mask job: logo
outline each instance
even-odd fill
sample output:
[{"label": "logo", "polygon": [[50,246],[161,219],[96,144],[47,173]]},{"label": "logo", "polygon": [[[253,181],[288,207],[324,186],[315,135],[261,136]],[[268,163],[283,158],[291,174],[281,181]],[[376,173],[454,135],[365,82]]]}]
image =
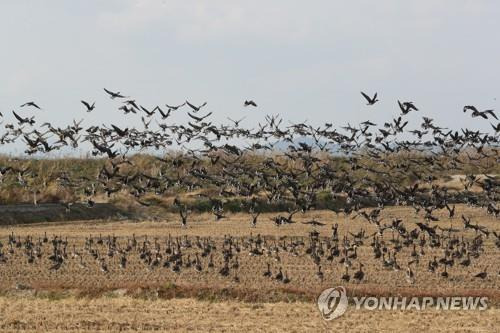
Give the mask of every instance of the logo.
[{"label": "logo", "polygon": [[344,314],[346,310],[348,305],[348,301],[345,288],[342,286],[338,286],[338,287],[326,289],[320,295],[317,301],[320,312],[324,320],[332,320]]},{"label": "logo", "polygon": [[[488,308],[488,297],[467,297],[459,296],[437,297],[402,297],[396,296],[366,297],[362,297],[352,297],[353,310],[366,310],[370,311],[377,310],[408,311],[420,311],[433,308],[436,310],[446,311],[453,310],[473,310],[481,311]],[[319,296],[317,300],[319,310],[323,319],[329,321],[342,316],[346,311],[349,303],[347,297],[346,290],[342,285],[324,290]]]}]

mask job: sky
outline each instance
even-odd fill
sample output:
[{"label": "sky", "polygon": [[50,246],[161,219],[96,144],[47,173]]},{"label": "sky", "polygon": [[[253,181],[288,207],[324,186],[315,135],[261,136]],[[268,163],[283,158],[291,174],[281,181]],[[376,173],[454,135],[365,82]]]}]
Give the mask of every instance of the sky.
[{"label": "sky", "polygon": [[[140,126],[140,117],[125,117],[117,108],[120,104],[110,100],[103,91],[103,87],[132,96],[146,107],[180,103],[187,99],[197,104],[207,101],[206,111],[213,111],[215,121],[228,123],[226,117],[236,118],[247,117],[241,125],[251,128],[267,114],[279,114],[288,121],[296,122],[305,120],[318,125],[328,121],[340,125],[355,124],[368,119],[377,122],[387,121],[398,114],[397,100],[413,101],[422,111],[409,116],[412,124],[424,115],[435,119],[437,124],[452,128],[471,127],[491,130],[489,122],[462,112],[463,105],[473,104],[480,109],[497,108],[500,100],[500,1],[474,0],[366,1],[297,1],[293,0],[255,1],[215,0],[208,1],[174,0],[40,1],[6,0],[0,2],[0,112],[12,119],[11,110],[19,110],[19,105],[27,101],[36,101],[44,110],[36,112],[38,122],[49,121],[60,126],[85,118],[84,125],[111,123],[126,126]],[[380,102],[373,106],[366,106],[360,91],[379,94]],[[80,103],[81,98],[96,103],[96,110],[89,114]],[[242,108],[244,99],[255,99],[259,108]],[[20,110],[23,115],[35,114],[33,110]]]}]

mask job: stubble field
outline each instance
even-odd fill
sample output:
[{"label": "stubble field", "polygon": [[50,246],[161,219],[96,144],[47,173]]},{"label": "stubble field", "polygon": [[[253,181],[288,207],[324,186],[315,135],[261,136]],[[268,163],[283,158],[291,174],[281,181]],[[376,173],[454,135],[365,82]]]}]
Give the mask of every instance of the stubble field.
[{"label": "stubble field", "polygon": [[[317,211],[296,215],[294,224],[276,227],[270,219],[271,215],[261,215],[256,228],[250,228],[249,216],[236,214],[217,222],[208,214],[191,217],[187,228],[181,228],[177,215],[166,216],[164,222],[95,222],[44,224],[4,227],[0,228],[0,239],[5,260],[1,265],[0,329],[35,330],[42,328],[58,331],[151,329],[172,331],[197,330],[232,331],[239,329],[254,331],[314,331],[356,327],[358,331],[383,329],[412,331],[425,324],[430,331],[494,331],[500,322],[497,303],[500,299],[499,251],[493,235],[486,237],[469,229],[464,230],[460,215],[471,216],[473,222],[498,233],[498,220],[478,209],[458,205],[456,216],[452,221],[443,213],[438,224],[442,229],[453,227],[458,232],[438,231],[442,245],[430,246],[427,235],[422,232],[413,245],[404,243],[397,233],[386,229],[382,237],[373,234],[378,230],[361,218],[338,216],[331,212]],[[321,290],[340,285],[345,286],[349,296],[484,296],[489,298],[489,309],[485,311],[350,311],[330,323],[323,321],[315,303]],[[418,227],[413,223],[423,221],[411,208],[393,207],[380,212],[385,224],[398,216],[409,231]],[[55,270],[49,258],[54,238],[63,249],[64,262]],[[323,276],[318,275],[318,264],[310,253],[310,234],[314,230],[319,231],[319,263]],[[470,246],[479,236],[483,242],[477,258],[471,256],[469,266],[460,265],[468,256],[460,253],[465,246],[470,254]],[[441,263],[434,272],[428,272],[428,264],[435,257],[453,259],[453,264],[447,266],[448,279],[441,276],[445,266]],[[26,237],[30,237],[33,243],[40,244],[40,259],[35,255],[33,263],[28,262],[29,256],[23,247]],[[181,263],[175,272],[173,261],[167,268],[163,265],[180,248]],[[374,239],[384,248],[382,257],[374,259]],[[315,228],[301,223],[312,219],[327,224]],[[332,242],[332,225],[338,224],[338,242]],[[361,262],[364,275],[360,282],[354,278]],[[338,244],[340,254],[328,260],[328,254]],[[20,246],[9,246],[9,235],[20,241]],[[259,238],[261,254],[251,256]],[[229,252],[227,275],[220,274]],[[487,276],[483,279],[473,277],[486,268]],[[408,266],[414,274],[414,282],[406,277]],[[276,279],[280,269],[288,283]],[[396,263],[388,267],[383,261],[391,261],[396,253]],[[124,255],[127,263],[124,268],[119,266]],[[364,237],[357,238],[352,236],[363,230]],[[271,276],[266,278],[267,264],[270,265]],[[205,254],[206,244],[210,244],[210,254]],[[134,238],[137,244],[127,251]],[[145,260],[140,253],[149,253]],[[349,275],[349,282],[341,277]]]}]

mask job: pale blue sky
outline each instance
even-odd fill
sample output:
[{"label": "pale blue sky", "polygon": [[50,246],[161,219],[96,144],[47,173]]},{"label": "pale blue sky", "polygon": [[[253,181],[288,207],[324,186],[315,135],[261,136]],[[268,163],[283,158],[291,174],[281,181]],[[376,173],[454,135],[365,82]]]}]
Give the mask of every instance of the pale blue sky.
[{"label": "pale blue sky", "polygon": [[[103,92],[102,87],[132,95],[145,106],[183,102],[186,98],[198,103],[208,101],[207,110],[214,112],[214,120],[249,116],[244,126],[251,126],[268,113],[279,113],[286,119],[297,121],[307,119],[316,125],[328,121],[341,125],[369,119],[381,122],[398,113],[396,99],[413,101],[423,112],[409,116],[416,121],[424,114],[435,118],[437,123],[458,128],[462,126],[489,128],[489,122],[475,118],[472,125],[470,116],[462,113],[463,104],[473,104],[481,108],[497,108],[500,95],[500,2],[475,0],[367,1],[297,1],[293,0],[261,1],[118,0],[112,1],[35,1],[8,0],[0,2],[0,38],[2,45],[0,56],[0,111],[11,116],[10,111],[26,101],[34,100],[44,108],[37,119],[63,125],[86,116],[85,125],[114,122],[119,124],[140,125],[139,117],[125,119]],[[367,108],[359,90],[371,93],[378,91],[381,102]],[[96,101],[96,110],[90,115],[84,112],[80,99]],[[250,97],[259,104],[259,109],[243,109],[242,102]]]}]

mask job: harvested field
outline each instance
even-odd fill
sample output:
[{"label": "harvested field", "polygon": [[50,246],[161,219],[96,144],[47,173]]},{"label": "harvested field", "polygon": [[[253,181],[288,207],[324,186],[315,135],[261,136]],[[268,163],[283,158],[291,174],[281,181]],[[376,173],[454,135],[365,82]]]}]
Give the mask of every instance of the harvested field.
[{"label": "harvested field", "polygon": [[[434,273],[428,272],[428,262],[443,257],[446,248],[425,246],[415,248],[418,256],[412,256],[413,246],[402,246],[397,253],[398,268],[384,268],[382,258],[374,259],[371,235],[377,230],[361,218],[351,219],[338,218],[332,212],[316,211],[296,218],[297,223],[280,227],[275,227],[266,215],[255,228],[248,228],[248,217],[237,214],[215,223],[208,215],[195,216],[187,229],[181,228],[175,216],[168,216],[164,222],[104,222],[72,224],[41,224],[0,228],[0,241],[5,245],[12,233],[21,240],[30,235],[35,241],[46,236],[51,239],[56,236],[67,242],[66,259],[58,270],[49,270],[53,263],[47,258],[50,253],[50,245],[43,246],[44,256],[29,264],[22,249],[13,248],[13,253],[6,253],[7,261],[1,264],[2,278],[0,285],[3,290],[9,290],[20,284],[39,290],[77,290],[80,295],[99,295],[107,291],[124,288],[132,292],[139,288],[157,288],[166,297],[232,298],[250,301],[274,301],[300,300],[313,301],[323,289],[338,285],[346,286],[351,295],[397,295],[420,296],[458,295],[465,296],[487,296],[494,304],[500,300],[498,267],[499,249],[495,244],[494,237],[485,238],[481,255],[466,267],[458,264],[467,258],[455,258],[455,264],[447,269],[449,277],[443,279],[441,266]],[[341,279],[347,266],[340,263],[342,255],[329,260],[321,258],[323,279],[317,277],[317,266],[306,252],[308,243],[308,232],[314,229],[301,223],[312,218],[325,222],[325,226],[316,228],[325,242],[331,234],[331,225],[339,223],[339,237],[365,230],[367,236],[357,248],[348,269],[351,276],[359,269],[358,263],[363,263],[364,279],[359,282],[352,279],[348,282]],[[146,263],[139,255],[145,240],[150,248],[157,248],[166,262],[166,252],[169,236],[172,243],[188,241],[182,247],[183,263],[178,272],[163,266],[163,260],[156,267]],[[126,268],[120,268],[121,256],[117,253],[108,254],[107,238],[116,236],[117,248],[124,248],[134,236],[139,245],[128,254]],[[386,220],[400,215],[409,231],[413,229],[418,218],[407,208],[388,208],[381,213]],[[496,220],[480,211],[460,206],[457,214],[474,215],[474,220],[492,230],[498,230]],[[233,236],[232,255],[228,276],[222,276],[219,271],[224,266],[223,249],[230,248],[224,240],[229,234]],[[248,238],[258,236],[265,240],[264,254],[255,256],[249,256]],[[202,250],[196,246],[197,237],[211,240],[215,247],[210,256],[202,256]],[[291,281],[286,284],[263,276],[269,262],[273,277],[281,268]],[[387,230],[380,240],[391,246],[400,241],[396,233]],[[415,283],[410,285],[405,277],[407,262],[419,258],[412,266],[415,276]],[[457,232],[453,237],[469,242],[478,236],[473,230]],[[98,252],[99,259],[94,259],[85,249],[85,243],[91,236],[94,240],[93,248]],[[450,226],[462,230],[459,221],[442,221],[443,228]],[[297,239],[303,239],[305,244],[295,247],[296,253],[290,250],[289,243]],[[488,276],[484,279],[473,278],[487,266]],[[194,261],[198,254],[202,271],[194,271]],[[100,271],[100,261],[106,262],[107,272]],[[215,267],[208,267],[211,255]],[[74,258],[75,253],[82,257]],[[235,283],[234,276],[240,281]]]},{"label": "harvested field", "polygon": [[330,322],[325,322],[320,318],[315,304],[299,302],[295,303],[246,303],[234,301],[210,302],[191,299],[159,300],[148,300],[125,297],[104,297],[93,299],[76,299],[72,297],[58,300],[27,298],[0,297],[0,329],[7,331],[24,331],[38,332],[43,330],[55,332],[108,331],[116,332],[137,331],[163,331],[174,332],[197,331],[225,332],[244,331],[275,332],[279,331],[294,332],[315,332],[354,329],[358,332],[391,331],[417,332],[423,329],[429,332],[494,332],[500,324],[500,314],[498,309],[490,309],[483,311],[461,311],[448,313],[444,316],[439,312],[431,310],[419,312],[361,311],[349,311],[342,317]]}]

